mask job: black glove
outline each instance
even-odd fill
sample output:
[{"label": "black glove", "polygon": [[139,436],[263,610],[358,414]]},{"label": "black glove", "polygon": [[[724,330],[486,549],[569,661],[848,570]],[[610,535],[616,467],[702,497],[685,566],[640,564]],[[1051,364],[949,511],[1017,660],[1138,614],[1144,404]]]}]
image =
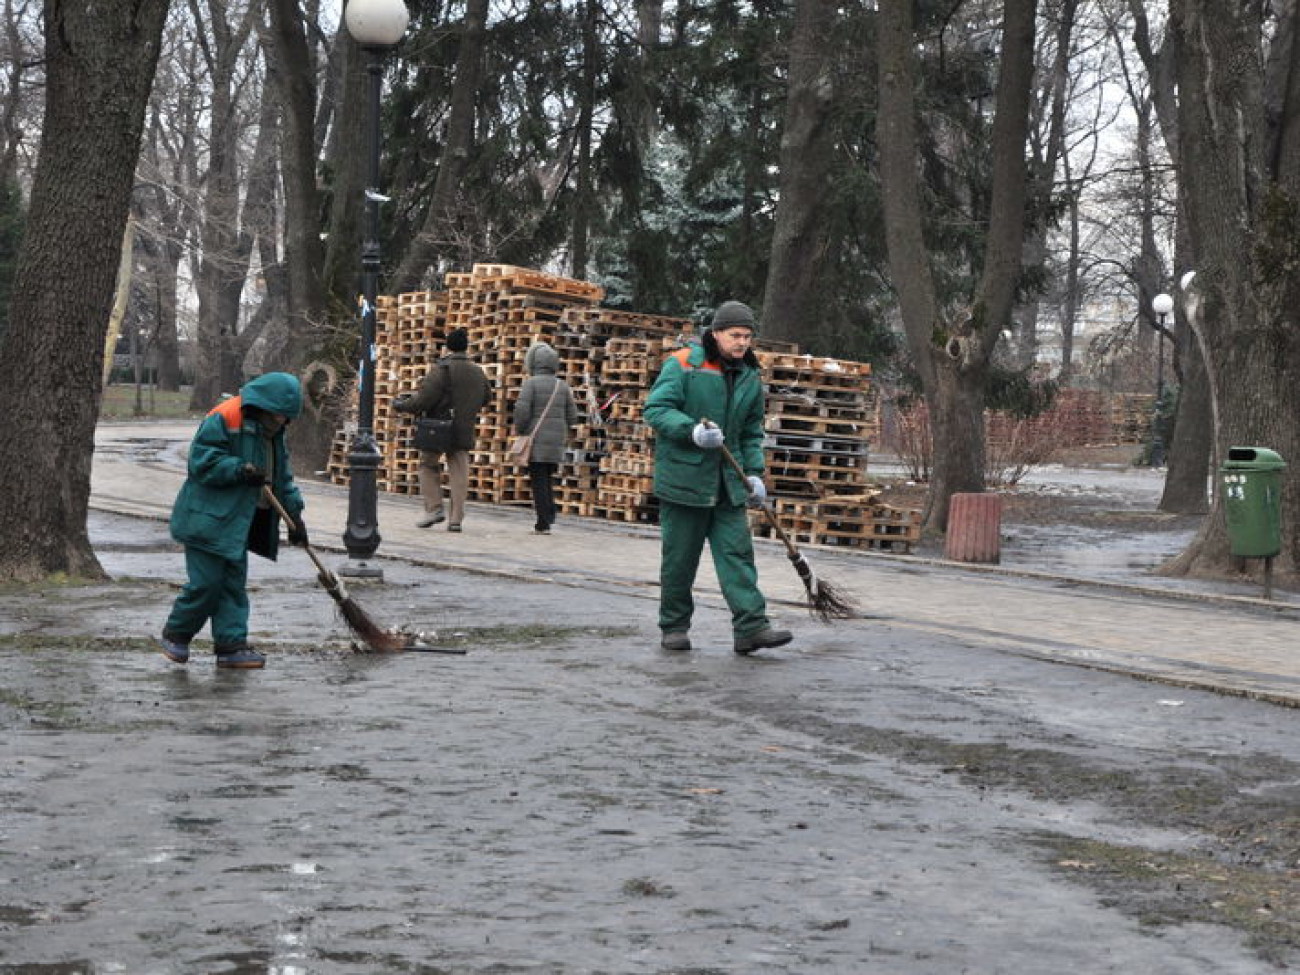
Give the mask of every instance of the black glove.
[{"label": "black glove", "polygon": [[287,527],[287,540],[291,545],[307,547],[308,543],[308,536],[306,527],[300,512],[291,519]]},{"label": "black glove", "polygon": [[240,471],[240,476],[244,483],[251,486],[261,486],[267,482],[265,471],[261,468],[250,463],[245,463]]},{"label": "black glove", "polygon": [[403,394],[394,398],[392,402],[393,409],[399,412],[410,412],[413,398],[411,394]]}]

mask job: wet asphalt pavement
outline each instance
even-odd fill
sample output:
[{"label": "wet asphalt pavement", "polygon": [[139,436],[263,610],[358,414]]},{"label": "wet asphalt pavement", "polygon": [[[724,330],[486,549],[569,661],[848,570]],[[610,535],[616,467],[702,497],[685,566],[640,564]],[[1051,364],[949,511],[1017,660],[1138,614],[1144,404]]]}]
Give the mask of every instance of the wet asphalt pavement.
[{"label": "wet asphalt pavement", "polygon": [[[187,668],[166,663],[152,643],[185,570],[160,518],[175,488],[175,440],[129,430],[116,443],[148,443],[156,468],[117,463],[111,442],[99,457],[91,536],[112,583],[0,591],[0,967],[5,975],[333,975],[337,973],[655,973],[981,973],[1264,973],[1300,959],[1300,746],[1296,722],[1300,686],[1290,664],[1295,607],[1167,599],[1145,590],[952,571],[926,562],[813,553],[815,565],[851,585],[871,615],[827,627],[800,617],[788,567],[770,545],[759,552],[764,584],[797,642],[749,659],[732,655],[726,616],[704,572],[693,654],[665,655],[657,647],[652,534],[640,529],[562,523],[553,539],[530,536],[526,512],[475,507],[463,536],[414,531],[411,499],[385,500],[384,583],[353,588],[376,620],[422,632],[433,647],[467,653],[359,654],[301,551],[251,565],[252,637],[271,658],[264,672],[215,672],[203,640]],[[312,486],[307,510],[316,538],[338,536],[339,492]]]},{"label": "wet asphalt pavement", "polygon": [[1227,754],[1254,764],[1251,788],[1291,797],[1300,771],[1293,709],[1048,662],[877,618],[828,627],[801,622],[796,645],[744,660],[730,653],[725,614],[704,608],[691,655],[659,653],[651,597],[390,562],[385,584],[355,591],[375,617],[425,631],[436,646],[465,645],[466,656],[357,654],[299,552],[275,565],[253,560],[253,627],[272,660],[263,672],[216,672],[201,651],[187,668],[170,665],[148,645],[184,571],[161,523],[94,513],[91,531],[113,584],[0,595],[0,972],[33,975],[216,973],[991,973],[1237,973],[1275,971],[1285,946],[1265,956],[1229,918],[1154,922],[1144,899],[1102,894],[1043,841],[1064,838],[1177,853],[1214,848],[1208,832],[1143,815],[1100,788],[1095,797],[974,776],[971,756],[989,749],[1050,757],[1065,780],[1081,770],[1150,786],[1217,767]]}]

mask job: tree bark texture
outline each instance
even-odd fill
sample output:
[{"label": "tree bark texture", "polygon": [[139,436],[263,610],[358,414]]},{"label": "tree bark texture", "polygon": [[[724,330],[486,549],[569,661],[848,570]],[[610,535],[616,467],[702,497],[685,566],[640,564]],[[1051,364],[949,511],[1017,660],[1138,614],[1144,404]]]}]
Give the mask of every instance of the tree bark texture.
[{"label": "tree bark texture", "polygon": [[197,351],[190,405],[193,410],[206,410],[214,406],[222,394],[236,394],[242,381],[236,335],[238,328],[241,296],[248,273],[252,239],[242,225],[239,144],[244,135],[235,99],[236,70],[251,30],[251,7],[243,22],[233,25],[227,22],[224,3],[210,2],[206,24],[211,36],[204,48],[211,85],[206,182],[202,205],[201,254],[196,284],[198,304]]},{"label": "tree bark texture", "polygon": [[107,0],[93,4],[71,0],[45,0],[46,100],[39,158],[32,189],[27,231],[14,282],[11,325],[0,344],[0,406],[7,420],[0,428],[0,451],[8,470],[0,520],[0,579],[37,580],[58,573],[81,577],[104,576],[89,543],[86,526],[95,425],[99,416],[103,347],[149,92],[158,56],[168,0]]},{"label": "tree bark texture", "polygon": [[1022,270],[1026,170],[1025,149],[1033,65],[1036,0],[1010,0],[1004,5],[1000,67],[992,141],[993,168],[988,229],[981,277],[970,307],[940,314],[922,228],[915,127],[912,6],[908,0],[885,0],[879,5],[879,90],[878,138],[890,274],[898,296],[910,353],[921,377],[931,417],[934,464],[925,522],[927,529],[945,531],[951,494],[984,491],[984,392],[990,357],[1010,316]]},{"label": "tree bark texture", "polygon": [[343,51],[339,65],[342,77],[338,89],[338,122],[330,136],[327,164],[333,176],[324,264],[324,283],[329,309],[343,321],[355,322],[357,314],[357,296],[360,290],[360,260],[367,162],[365,114],[367,110],[367,87],[366,54],[345,31],[339,34],[335,44]]},{"label": "tree bark texture", "polygon": [[[1206,364],[1214,419],[1216,472],[1231,446],[1264,446],[1278,451],[1288,463],[1282,490],[1282,550],[1275,565],[1280,578],[1294,580],[1300,551],[1300,325],[1300,278],[1295,271],[1300,243],[1294,231],[1300,207],[1285,168],[1295,163],[1277,158],[1278,135],[1294,128],[1300,107],[1290,88],[1279,93],[1276,112],[1265,112],[1260,15],[1257,5],[1225,5],[1209,0],[1173,0],[1170,25],[1178,42],[1180,168],[1189,235],[1195,246],[1196,286],[1203,303],[1191,320]],[[1165,570],[1173,574],[1219,576],[1235,571],[1222,510],[1222,493],[1216,488],[1211,511],[1194,542]]]},{"label": "tree bark texture", "polygon": [[775,217],[762,314],[764,336],[783,341],[806,341],[810,316],[818,314],[818,275],[827,258],[823,201],[826,197],[834,143],[828,116],[834,100],[831,66],[826,56],[838,6],[833,0],[798,0],[795,9],[784,122],[780,153],[780,195]]},{"label": "tree bark texture", "polygon": [[1184,317],[1180,328],[1176,332],[1180,347],[1178,355],[1180,382],[1179,400],[1172,438],[1169,444],[1169,463],[1159,509],[1166,512],[1185,514],[1204,514],[1208,508],[1207,483],[1209,472],[1212,435],[1212,416],[1204,361],[1189,324]]},{"label": "tree bark texture", "polygon": [[401,263],[389,290],[393,293],[415,290],[435,262],[438,244],[447,239],[447,230],[454,219],[456,197],[474,145],[474,109],[482,79],[488,0],[467,0],[447,125],[446,138],[433,191],[424,222]]},{"label": "tree bark texture", "polygon": [[577,128],[578,154],[575,178],[575,197],[570,239],[572,277],[580,280],[586,278],[589,258],[589,242],[597,209],[594,193],[593,153],[594,123],[596,109],[598,68],[601,55],[597,33],[598,9],[596,0],[586,0],[583,8],[581,81],[578,93],[579,107]]},{"label": "tree bark texture", "polygon": [[283,109],[281,136],[282,179],[285,203],[285,238],[284,251],[288,282],[290,347],[310,350],[315,346],[308,337],[325,322],[325,302],[322,281],[324,251],[320,238],[320,203],[316,172],[318,149],[315,138],[315,102],[313,65],[297,0],[269,0],[272,46],[268,56],[275,59]]},{"label": "tree bark texture", "polygon": [[[1176,332],[1175,370],[1179,381],[1180,392],[1165,484],[1159,509],[1171,513],[1202,513],[1207,510],[1206,487],[1212,449],[1213,427],[1205,364],[1192,327],[1182,314]],[[1166,30],[1159,48],[1155,48],[1143,0],[1129,0],[1129,11],[1133,21],[1133,44],[1147,71],[1155,117],[1170,159],[1179,160],[1179,133],[1176,65],[1178,50],[1178,32]],[[1177,277],[1195,263],[1188,235],[1183,182],[1178,185],[1178,237],[1175,249],[1175,273]]]}]

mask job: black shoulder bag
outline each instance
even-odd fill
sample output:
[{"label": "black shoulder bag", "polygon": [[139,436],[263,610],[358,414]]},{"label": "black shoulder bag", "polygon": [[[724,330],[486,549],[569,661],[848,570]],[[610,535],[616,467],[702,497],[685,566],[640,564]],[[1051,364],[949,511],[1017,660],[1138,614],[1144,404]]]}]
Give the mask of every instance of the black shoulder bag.
[{"label": "black shoulder bag", "polygon": [[[453,414],[446,417],[421,416],[416,418],[412,442],[416,449],[438,453],[446,453],[452,450],[452,440]],[[439,364],[446,372],[443,394],[435,411],[450,394],[450,371],[444,362]]]}]

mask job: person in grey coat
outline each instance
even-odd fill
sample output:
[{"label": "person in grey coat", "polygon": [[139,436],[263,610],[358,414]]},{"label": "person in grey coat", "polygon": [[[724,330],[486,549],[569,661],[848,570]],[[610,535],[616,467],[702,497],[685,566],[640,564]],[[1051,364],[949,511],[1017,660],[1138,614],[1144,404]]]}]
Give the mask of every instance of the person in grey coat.
[{"label": "person in grey coat", "polygon": [[558,377],[559,357],[554,348],[545,342],[536,342],[526,351],[525,366],[529,375],[522,385],[513,413],[513,427],[519,435],[535,434],[528,467],[533,504],[536,516],[535,533],[549,534],[556,517],[554,497],[554,477],[562,460],[568,431],[578,422],[579,414],[571,389],[566,382]]}]

